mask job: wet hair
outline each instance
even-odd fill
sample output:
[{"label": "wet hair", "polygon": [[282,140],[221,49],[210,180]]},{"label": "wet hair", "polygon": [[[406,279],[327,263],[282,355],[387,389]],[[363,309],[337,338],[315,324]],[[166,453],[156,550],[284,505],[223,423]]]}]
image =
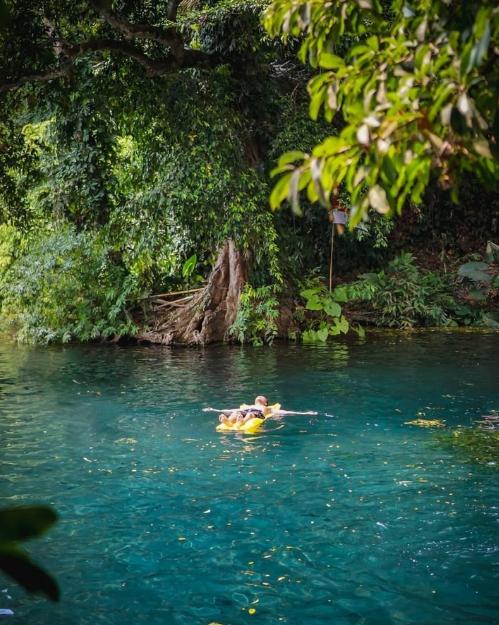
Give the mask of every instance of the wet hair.
[{"label": "wet hair", "polygon": [[255,399],[255,404],[256,404],[260,403],[265,405],[266,406],[268,405],[268,401],[266,397],[264,396],[257,396]]}]

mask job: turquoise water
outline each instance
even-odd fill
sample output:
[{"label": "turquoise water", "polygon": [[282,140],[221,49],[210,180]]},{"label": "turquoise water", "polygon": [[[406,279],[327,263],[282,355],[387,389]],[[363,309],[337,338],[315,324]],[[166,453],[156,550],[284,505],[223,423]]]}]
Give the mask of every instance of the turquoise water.
[{"label": "turquoise water", "polygon": [[[403,424],[416,416],[444,419],[451,425],[464,425],[498,407],[499,336],[426,334],[401,337],[396,335],[318,348],[284,344],[270,349],[214,347],[202,351],[145,347],[73,347],[30,350],[0,344],[0,505],[48,501],[60,512],[60,524],[43,539],[30,544],[31,552],[58,577],[64,595],[59,605],[28,595],[5,578],[0,578],[0,607],[15,610],[10,623],[48,625],[84,624],[265,625],[430,625],[499,623],[499,474],[493,466],[470,465],[435,443],[432,432]],[[215,432],[215,416],[201,412],[202,406],[230,406],[252,399],[257,392],[296,410],[318,409],[319,417],[289,417],[258,436],[222,435]]]}]

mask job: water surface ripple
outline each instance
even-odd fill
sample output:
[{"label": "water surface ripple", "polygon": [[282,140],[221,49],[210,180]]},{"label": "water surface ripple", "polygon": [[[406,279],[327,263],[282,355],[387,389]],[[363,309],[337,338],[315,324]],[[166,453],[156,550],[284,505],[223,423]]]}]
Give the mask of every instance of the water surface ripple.
[{"label": "water surface ripple", "polygon": [[[0,505],[49,502],[60,512],[61,522],[42,540],[32,542],[29,550],[60,580],[63,596],[58,606],[26,594],[7,579],[0,578],[0,607],[14,610],[13,623],[48,625],[148,625],[269,624],[308,625],[478,625],[499,623],[499,481],[495,467],[468,464],[435,442],[432,432],[403,424],[417,417],[445,419],[450,426],[465,425],[499,407],[497,388],[499,345],[498,336],[430,334],[380,337],[317,348],[283,344],[272,349],[213,347],[201,351],[147,347],[76,347],[29,349],[0,344]],[[201,412],[202,406],[232,406],[252,399],[257,392],[296,410],[318,409],[319,417],[290,417],[257,436],[222,435],[215,432],[215,416]]]}]

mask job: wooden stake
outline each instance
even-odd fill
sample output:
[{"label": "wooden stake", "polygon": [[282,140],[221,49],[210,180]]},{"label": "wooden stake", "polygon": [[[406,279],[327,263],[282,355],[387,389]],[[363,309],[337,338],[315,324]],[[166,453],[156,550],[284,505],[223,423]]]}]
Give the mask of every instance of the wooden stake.
[{"label": "wooden stake", "polygon": [[331,242],[330,261],[329,282],[329,292],[331,293],[332,289],[333,273],[333,261],[334,239],[335,225],[333,221],[332,225]]}]

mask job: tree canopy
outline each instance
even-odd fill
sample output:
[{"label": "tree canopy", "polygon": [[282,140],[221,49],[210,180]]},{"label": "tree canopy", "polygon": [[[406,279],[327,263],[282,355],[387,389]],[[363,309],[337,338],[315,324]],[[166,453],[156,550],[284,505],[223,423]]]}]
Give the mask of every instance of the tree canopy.
[{"label": "tree canopy", "polygon": [[334,3],[317,0],[274,0],[266,11],[265,24],[269,33],[288,41],[301,36],[300,59],[320,71],[309,81],[310,113],[315,120],[322,113],[328,122],[334,122],[335,131],[308,154],[296,151],[282,155],[274,174],[282,174],[272,193],[271,206],[277,207],[287,198],[298,211],[300,190],[306,189],[309,200],[327,204],[343,184],[352,198],[351,225],[357,224],[371,208],[383,214],[400,213],[407,199],[419,203],[432,175],[437,175],[441,185],[456,192],[463,177],[470,171],[489,182],[497,178],[497,133],[499,125],[497,102],[499,79],[498,49],[499,11],[495,2],[457,2],[450,0],[395,0],[383,3],[378,0],[342,0]]},{"label": "tree canopy", "polygon": [[[175,21],[167,3],[125,3],[111,5],[13,2],[1,28],[3,92],[0,99],[0,222],[0,252],[3,257],[2,287],[3,319],[25,340],[69,340],[76,335],[83,340],[131,332],[128,310],[149,293],[192,287],[207,276],[225,239],[232,237],[251,260],[250,275],[254,287],[282,282],[281,255],[277,243],[279,220],[268,209],[268,171],[275,156],[295,143],[289,137],[298,136],[307,150],[320,138],[320,129],[309,121],[302,90],[303,74],[295,77],[286,63],[293,55],[268,40],[260,23],[262,3],[256,1],[177,3]],[[182,52],[173,52],[163,31],[182,39]],[[183,263],[195,256],[197,264],[187,279],[182,273]],[[149,61],[127,53],[136,47]],[[29,272],[33,263],[41,268],[36,279]]]},{"label": "tree canopy", "polygon": [[49,0],[34,4],[28,1],[17,0],[5,5],[4,18],[7,28],[2,29],[0,37],[3,52],[0,90],[12,89],[28,83],[53,80],[69,75],[78,58],[89,53],[111,53],[132,59],[142,66],[147,76],[154,77],[191,67],[210,67],[220,61],[213,51],[201,51],[193,39],[193,33],[186,25],[178,22],[178,8],[181,0],[164,1],[151,4],[130,2],[120,3],[118,11],[113,8],[113,3],[106,0],[92,0],[80,2],[53,2]]},{"label": "tree canopy", "polygon": [[[319,277],[329,271],[331,227],[325,210],[304,210],[300,220],[290,211],[269,211],[288,198],[297,211],[300,190],[309,190],[302,207],[319,200],[330,210],[333,198],[350,210],[353,224],[370,214],[335,247],[333,260],[345,275],[379,267],[414,243],[443,255],[442,246],[459,248],[459,255],[484,247],[491,233],[498,201],[483,195],[483,181],[495,178],[495,99],[494,39],[498,14],[489,2],[453,9],[445,4],[344,2],[332,3],[275,0],[185,0],[178,2],[83,1],[69,2],[10,0],[0,5],[0,324],[21,340],[37,342],[104,339],[136,334],[139,328],[163,327],[163,303],[149,304],[151,294],[189,290],[217,282],[210,279],[219,251],[232,239],[242,264],[236,291],[246,279],[236,320],[226,335],[265,341],[282,332],[279,314],[286,309],[287,323],[306,324],[300,291],[323,295]],[[455,189],[462,180],[461,206],[453,207],[431,180],[435,175],[444,187]],[[333,334],[348,326],[326,295],[327,310],[336,311]],[[474,219],[472,238],[458,225],[472,214]],[[410,319],[444,319],[445,315],[429,314],[425,296],[423,314]],[[476,192],[490,199],[478,214],[474,201]],[[403,220],[388,220],[378,213],[396,214],[406,204]],[[273,190],[270,174],[281,156],[276,172],[283,175]],[[413,287],[418,284],[411,266],[405,271]]]}]

